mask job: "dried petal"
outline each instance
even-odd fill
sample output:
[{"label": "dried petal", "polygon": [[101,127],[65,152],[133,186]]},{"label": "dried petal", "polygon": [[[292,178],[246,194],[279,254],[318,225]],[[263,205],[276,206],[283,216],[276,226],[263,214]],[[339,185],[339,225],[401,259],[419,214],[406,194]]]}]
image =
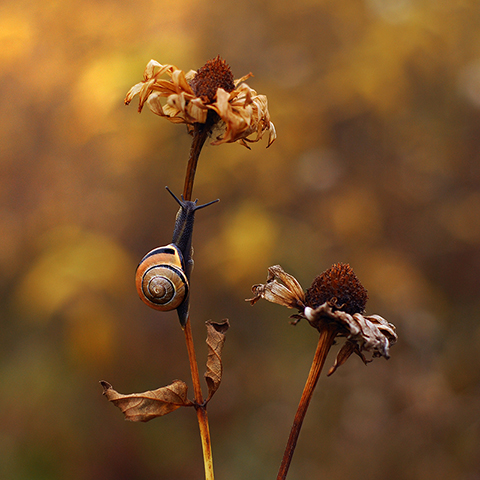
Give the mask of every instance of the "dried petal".
[{"label": "dried petal", "polygon": [[278,265],[268,268],[268,274],[266,284],[253,285],[252,290],[255,294],[253,298],[245,300],[254,305],[261,297],[270,302],[275,303],[291,308],[303,309],[305,300],[303,289],[297,280],[291,275],[287,273]]},{"label": "dried petal", "polygon": [[208,353],[205,377],[208,388],[209,394],[206,401],[209,401],[219,387],[221,382],[223,369],[221,357],[223,347],[225,340],[225,334],[229,327],[229,320],[225,320],[221,323],[215,323],[210,321],[206,322],[207,330],[207,341]]},{"label": "dried petal", "polygon": [[[225,134],[213,144],[225,143],[239,141],[239,137],[242,137],[240,143],[248,147],[247,142],[256,142],[261,139],[266,131],[269,131],[269,140],[267,147],[271,145],[276,138],[276,133],[274,125],[270,120],[266,96],[257,94],[257,92],[245,84],[240,84],[236,90],[229,95],[225,95],[226,92],[217,91],[217,102],[211,106],[219,115],[225,123],[227,128]],[[256,138],[247,138],[256,133]]]},{"label": "dried petal", "polygon": [[347,340],[356,344],[358,348],[358,354],[364,351],[371,352],[373,357],[377,357],[382,356],[389,359],[389,347],[396,342],[397,338],[394,326],[378,315],[368,316],[364,316],[358,313],[352,315],[334,308],[331,303],[327,302],[315,309],[306,306],[304,312],[305,316],[315,328],[319,328],[324,322],[331,322],[336,324],[339,329],[339,335],[347,337]]},{"label": "dried petal", "polygon": [[154,418],[165,415],[183,406],[192,406],[193,404],[187,397],[187,386],[182,380],[175,380],[172,384],[153,391],[147,391],[142,393],[125,395],[116,392],[108,382],[102,381],[100,382],[104,390],[103,393],[107,399],[120,409],[124,414],[126,420],[138,422],[146,422]]},{"label": "dried petal", "polygon": [[373,360],[367,360],[366,358],[360,351],[357,344],[355,342],[347,340],[340,350],[333,365],[330,369],[327,375],[329,376],[333,374],[337,369],[337,368],[345,363],[351,355],[352,353],[356,353],[361,358],[365,365]]}]

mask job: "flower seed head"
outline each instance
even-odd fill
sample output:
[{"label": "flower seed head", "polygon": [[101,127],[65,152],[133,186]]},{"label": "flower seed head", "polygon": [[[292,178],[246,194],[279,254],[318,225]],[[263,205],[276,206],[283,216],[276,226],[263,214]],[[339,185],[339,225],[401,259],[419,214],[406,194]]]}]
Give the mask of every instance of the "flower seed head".
[{"label": "flower seed head", "polygon": [[338,309],[353,315],[355,313],[363,313],[368,299],[367,291],[362,285],[353,271],[353,270],[348,264],[338,263],[333,266],[315,278],[311,286],[306,293],[306,305],[314,309],[327,302],[331,303]]},{"label": "flower seed head", "polygon": [[195,95],[202,98],[206,97],[210,103],[214,101],[218,88],[221,88],[230,93],[235,89],[234,78],[229,66],[219,55],[215,59],[207,61],[205,65],[198,70],[191,82],[191,87]]}]

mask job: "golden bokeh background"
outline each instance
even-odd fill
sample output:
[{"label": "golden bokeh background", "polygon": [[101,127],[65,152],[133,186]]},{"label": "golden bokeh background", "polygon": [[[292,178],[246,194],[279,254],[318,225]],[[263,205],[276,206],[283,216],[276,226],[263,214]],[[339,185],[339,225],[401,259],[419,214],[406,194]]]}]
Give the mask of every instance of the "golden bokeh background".
[{"label": "golden bokeh background", "polygon": [[193,195],[203,203],[220,197],[221,202],[198,213],[194,239],[196,264],[192,280],[192,320],[201,372],[206,354],[204,321],[231,319],[224,352],[224,381],[209,407],[216,476],[228,480],[275,478],[292,421],[316,345],[316,333],[305,323],[291,327],[286,309],[264,302],[247,305],[251,284],[264,282],[269,265],[280,264],[307,288],[314,277],[335,262],[349,262],[369,292],[368,313],[379,313],[397,326],[399,340],[388,363],[381,358],[366,367],[354,357],[331,378],[321,377],[298,443],[288,479],[373,480],[480,479],[480,8],[475,0],[388,0],[208,1],[4,0],[0,8],[0,478],[10,480],[201,479],[203,475],[199,435],[194,412],[186,408],[143,425],[125,422],[120,412],[102,397],[98,380],[108,380],[122,394],[154,389],[179,378],[190,383],[186,349],[176,315],[151,311],[137,299],[133,279],[136,264],[149,249],[170,242],[177,207],[163,187],[181,193],[190,140],[184,126],[174,125],[148,112],[122,105],[127,90],[140,80],[150,58],[190,71],[219,54],[228,61],[236,79],[251,71],[250,86],[267,97],[279,138],[267,151],[264,140],[249,150],[234,144],[203,149]]}]

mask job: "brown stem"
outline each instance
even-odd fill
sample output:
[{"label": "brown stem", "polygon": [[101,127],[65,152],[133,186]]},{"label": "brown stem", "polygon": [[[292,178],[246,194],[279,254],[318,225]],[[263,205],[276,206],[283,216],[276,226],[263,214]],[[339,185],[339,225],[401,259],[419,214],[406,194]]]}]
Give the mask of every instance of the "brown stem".
[{"label": "brown stem", "polygon": [[184,199],[191,201],[194,181],[199,156],[203,146],[211,131],[216,119],[215,116],[216,114],[213,110],[207,113],[207,119],[205,123],[194,123],[193,137],[188,164],[187,165],[183,195]]},{"label": "brown stem", "polygon": [[206,480],[214,480],[212,451],[211,447],[211,443],[206,405],[204,405],[203,396],[200,383],[199,373],[194,346],[193,337],[191,328],[190,317],[188,317],[184,330],[191,372],[192,379],[195,398],[195,405],[201,438]]},{"label": "brown stem", "polygon": [[188,316],[184,331],[190,366],[193,385],[194,391],[195,399],[198,404],[203,404],[203,397],[199,377],[199,372],[196,357],[191,326],[190,317]]},{"label": "brown stem", "polygon": [[207,480],[214,480],[213,462],[213,458],[211,446],[211,441],[209,429],[208,416],[206,406],[200,405],[196,407],[197,418],[199,426],[202,444],[203,458],[204,458],[205,478]]},{"label": "brown stem", "polygon": [[[200,382],[198,367],[191,328],[190,317],[188,316],[184,329],[184,331],[188,354],[195,398],[195,405],[201,438],[206,480],[214,480],[213,461],[207,411],[204,402]],[[195,176],[199,157],[203,146],[211,131],[214,121],[213,111],[207,115],[207,120],[205,124],[199,123],[194,123],[193,137],[188,164],[187,165],[183,195],[184,200],[191,201]]]},{"label": "brown stem", "polygon": [[326,326],[321,329],[316,351],[311,367],[293,423],[277,478],[277,480],[285,480],[291,463],[296,445],[305,416],[316,385],[328,353],[334,341],[337,332],[335,328],[331,326]]}]

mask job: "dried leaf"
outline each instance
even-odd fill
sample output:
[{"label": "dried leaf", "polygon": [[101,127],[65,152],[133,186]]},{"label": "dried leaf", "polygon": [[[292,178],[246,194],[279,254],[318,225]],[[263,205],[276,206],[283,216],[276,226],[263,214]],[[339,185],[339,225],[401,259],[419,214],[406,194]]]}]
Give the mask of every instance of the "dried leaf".
[{"label": "dried leaf", "polygon": [[229,327],[229,323],[227,319],[220,323],[215,323],[210,321],[206,322],[207,330],[207,337],[206,341],[208,348],[208,353],[205,377],[208,388],[209,394],[206,401],[209,401],[219,387],[221,382],[223,368],[221,358],[222,351],[225,340],[225,334]]},{"label": "dried leaf", "polygon": [[112,385],[105,381],[100,382],[104,390],[103,395],[123,412],[126,420],[138,422],[146,422],[154,418],[165,415],[183,406],[192,406],[193,404],[187,397],[187,386],[182,380],[175,380],[172,384],[153,391],[147,391],[142,393],[125,395],[117,392],[113,389]]}]

